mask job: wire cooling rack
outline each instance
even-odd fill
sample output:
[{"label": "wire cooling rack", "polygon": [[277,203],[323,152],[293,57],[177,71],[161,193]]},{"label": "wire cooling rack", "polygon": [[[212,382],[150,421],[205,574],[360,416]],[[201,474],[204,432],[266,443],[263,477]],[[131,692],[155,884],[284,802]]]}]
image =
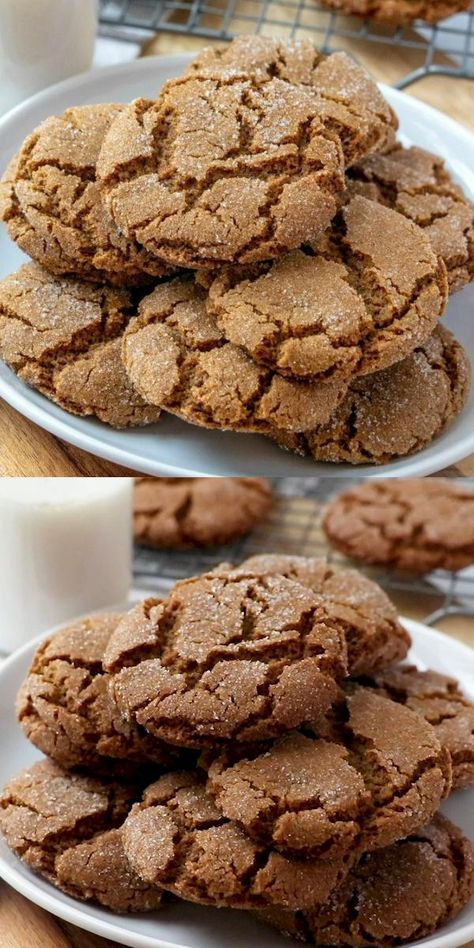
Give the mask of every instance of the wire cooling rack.
[{"label": "wire cooling rack", "polygon": [[148,38],[151,32],[163,31],[228,41],[240,33],[255,33],[300,38],[307,35],[325,52],[348,47],[361,60],[374,44],[381,48],[396,72],[397,66],[397,48],[404,49],[404,62],[409,61],[411,68],[394,83],[400,89],[426,75],[437,74],[474,78],[474,13],[466,13],[432,26],[417,21],[414,26],[391,26],[331,12],[315,0],[99,0],[100,32],[132,40]]},{"label": "wire cooling rack", "polygon": [[[230,544],[209,550],[180,551],[156,551],[136,546],[134,560],[134,586],[142,590],[164,592],[178,579],[202,573],[225,561],[237,564],[250,555],[266,552],[310,556],[327,556],[334,564],[345,565],[349,562],[329,548],[321,527],[322,510],[332,495],[355,483],[357,478],[337,478],[337,484],[330,478],[284,478],[274,482],[277,500],[269,520],[255,529],[250,535]],[[412,613],[414,609],[422,622],[433,625],[451,615],[462,615],[474,617],[474,568],[454,574],[439,570],[420,578],[412,578],[382,569],[369,568],[362,570],[386,589],[402,611]],[[474,479],[466,478],[462,480],[474,489]]]}]

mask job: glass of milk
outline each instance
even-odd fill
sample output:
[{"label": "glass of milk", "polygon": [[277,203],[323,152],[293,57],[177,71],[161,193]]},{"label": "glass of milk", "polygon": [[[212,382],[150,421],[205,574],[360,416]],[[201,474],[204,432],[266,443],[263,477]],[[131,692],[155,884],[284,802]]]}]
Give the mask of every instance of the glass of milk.
[{"label": "glass of milk", "polygon": [[133,478],[52,478],[0,478],[0,653],[7,654],[42,632],[83,614],[109,607],[118,609],[125,608],[131,583]]},{"label": "glass of milk", "polygon": [[97,21],[97,0],[0,0],[0,115],[21,101],[51,84],[90,68],[93,58]]}]

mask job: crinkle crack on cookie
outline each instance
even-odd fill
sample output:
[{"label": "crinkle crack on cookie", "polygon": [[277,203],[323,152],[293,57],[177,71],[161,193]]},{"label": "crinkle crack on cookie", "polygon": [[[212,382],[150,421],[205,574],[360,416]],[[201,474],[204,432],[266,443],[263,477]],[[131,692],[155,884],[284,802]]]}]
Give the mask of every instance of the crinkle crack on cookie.
[{"label": "crinkle crack on cookie", "polygon": [[269,369],[257,365],[242,349],[227,341],[206,309],[207,291],[191,277],[173,280],[158,287],[140,303],[138,317],[130,322],[122,342],[122,356],[128,376],[133,386],[146,402],[165,409],[189,422],[206,427],[251,432],[270,433],[272,426],[291,431],[302,431],[327,422],[347,391],[347,382],[334,382],[315,384],[286,379]]},{"label": "crinkle crack on cookie", "polygon": [[249,835],[284,852],[320,858],[348,853],[357,854],[386,846],[414,831],[432,818],[451,787],[451,762],[449,753],[440,743],[432,726],[411,710],[365,688],[351,689],[344,702],[338,706],[327,736],[320,732],[317,721],[313,727],[314,733],[289,733],[272,744],[254,748],[228,746],[219,756],[203,755],[202,762],[208,771],[208,788],[223,815],[237,822]]},{"label": "crinkle crack on cookie", "polygon": [[57,275],[74,276],[100,283],[104,281],[125,286],[150,282],[171,272],[167,265],[124,236],[115,226],[102,201],[96,177],[96,164],[105,134],[124,106],[108,104],[70,108],[61,116],[49,117],[26,139],[19,153],[8,167],[0,187],[0,216],[7,224],[10,235],[22,250],[47,269]]},{"label": "crinkle crack on cookie", "polygon": [[189,772],[177,772],[163,777],[145,791],[143,802],[133,808],[123,827],[123,843],[128,860],[137,874],[150,884],[158,885],[187,900],[209,905],[251,908],[268,905],[283,905],[289,908],[315,907],[325,901],[347,873],[350,863],[348,859],[307,860],[288,857],[252,840],[235,824],[224,818],[205,789],[205,778]]},{"label": "crinkle crack on cookie", "polygon": [[304,586],[283,576],[260,577],[257,573],[242,579],[210,574],[177,583],[164,603],[147,600],[133,609],[118,626],[107,647],[104,663],[113,675],[113,696],[123,714],[167,742],[190,747],[209,746],[227,740],[246,741],[266,739],[310,721],[329,708],[338,695],[338,682],[347,674],[345,623],[332,617],[323,598]]},{"label": "crinkle crack on cookie", "polygon": [[287,376],[318,381],[352,378],[373,373],[401,360],[430,336],[444,310],[448,291],[445,265],[433,252],[429,238],[412,222],[397,212],[356,195],[350,201],[312,252],[300,250],[249,270],[228,268],[217,274],[209,289],[208,309],[227,339],[246,350],[253,360]]},{"label": "crinkle crack on cookie", "polygon": [[348,394],[333,414],[330,422],[304,434],[293,434],[288,431],[276,430],[271,435],[280,446],[320,461],[356,464],[383,464],[420,451],[452,423],[465,406],[470,390],[470,366],[467,354],[461,346],[445,328],[439,326],[429,340],[402,361],[380,372],[357,380],[350,385]]},{"label": "crinkle crack on cookie", "polygon": [[430,23],[435,23],[456,13],[469,10],[472,6],[472,0],[322,0],[323,5],[346,14],[369,17],[375,20],[388,21],[395,23],[410,23],[417,19],[423,20]]}]

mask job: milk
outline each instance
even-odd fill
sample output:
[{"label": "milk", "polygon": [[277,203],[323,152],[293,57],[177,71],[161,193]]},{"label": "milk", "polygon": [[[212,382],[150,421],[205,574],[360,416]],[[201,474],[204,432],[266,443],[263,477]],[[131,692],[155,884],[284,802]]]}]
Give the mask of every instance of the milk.
[{"label": "milk", "polygon": [[87,612],[113,606],[125,607],[131,580],[132,522],[132,498],[133,480],[128,478],[4,478],[0,480],[0,653],[8,653],[48,628]]},{"label": "milk", "polygon": [[53,83],[90,68],[94,51],[97,16],[97,0],[0,0],[0,115],[27,97]]}]

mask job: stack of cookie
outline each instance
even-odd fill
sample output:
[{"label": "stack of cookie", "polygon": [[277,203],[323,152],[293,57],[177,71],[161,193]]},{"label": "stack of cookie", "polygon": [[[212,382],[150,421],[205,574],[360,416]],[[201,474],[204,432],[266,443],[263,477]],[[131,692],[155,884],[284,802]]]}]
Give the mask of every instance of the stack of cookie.
[{"label": "stack of cookie", "polygon": [[396,117],[369,76],[343,52],[321,56],[308,41],[288,42],[260,37],[241,37],[224,50],[206,49],[180,78],[167,83],[156,101],[74,108],[45,122],[27,138],[1,183],[0,211],[14,241],[35,260],[0,283],[0,354],[19,376],[70,412],[94,415],[117,427],[154,423],[163,411],[208,428],[262,433],[287,449],[331,462],[382,463],[424,447],[462,411],[470,388],[467,353],[439,323],[449,294],[474,279],[473,209],[437,158],[415,148],[405,149],[395,142]]},{"label": "stack of cookie", "polygon": [[324,560],[270,555],[254,557],[235,567],[225,563],[209,573],[177,583],[164,601],[147,599],[125,615],[100,615],[58,633],[39,647],[18,698],[18,716],[25,735],[49,757],[10,780],[0,800],[0,825],[9,846],[33,869],[74,897],[96,901],[118,912],[157,909],[172,896],[209,906],[246,909],[297,938],[317,945],[393,945],[423,937],[441,927],[469,901],[474,883],[474,852],[468,840],[437,811],[450,791],[474,785],[474,708],[453,680],[403,664],[410,642],[391,602],[376,584],[352,570],[334,571]]}]

